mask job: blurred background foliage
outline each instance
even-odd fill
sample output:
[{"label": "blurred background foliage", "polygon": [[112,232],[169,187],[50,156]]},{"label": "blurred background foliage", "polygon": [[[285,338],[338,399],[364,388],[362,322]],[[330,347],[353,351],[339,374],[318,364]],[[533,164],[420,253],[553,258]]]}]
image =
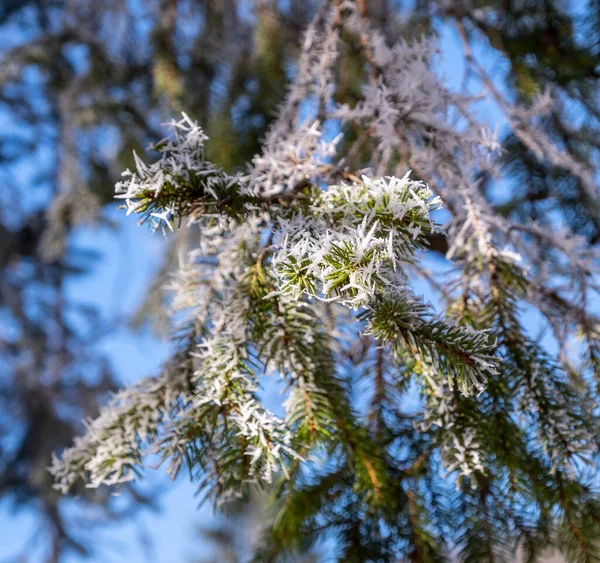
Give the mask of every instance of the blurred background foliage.
[{"label": "blurred background foliage", "polygon": [[[302,32],[320,3],[312,0],[1,0],[0,5],[0,401],[0,497],[11,499],[15,508],[35,509],[47,544],[47,561],[59,561],[71,550],[90,555],[97,546],[80,535],[81,522],[65,509],[66,500],[53,490],[47,470],[51,453],[70,443],[86,417],[118,386],[121,374],[115,373],[106,354],[98,351],[97,343],[125,323],[133,329],[149,326],[166,335],[169,331],[161,289],[186,239],[185,229],[170,241],[163,265],[134,318],[109,317],[88,304],[83,294],[75,302],[64,288],[72,280],[102,266],[103,257],[77,247],[72,236],[83,224],[102,229],[119,229],[105,210],[113,205],[113,186],[123,169],[133,166],[132,150],[140,152],[161,136],[160,124],[183,110],[202,123],[211,139],[209,158],[230,171],[239,168],[255,154],[295,71]],[[470,42],[500,66],[503,92],[512,99],[528,101],[550,86],[555,94],[556,107],[543,124],[561,146],[581,162],[596,158],[600,143],[600,3],[595,1],[521,0],[442,0],[428,1],[362,0],[362,10],[391,36],[405,38],[442,29],[459,29]],[[485,178],[481,189],[506,215],[563,221],[595,244],[600,240],[600,213],[584,188],[568,171],[543,165],[513,136],[504,137],[505,163],[513,184],[500,190]],[[105,490],[80,490],[76,504],[102,512],[100,520],[124,518],[154,498],[131,487],[117,507]],[[368,80],[359,51],[346,42],[339,65],[339,101],[356,101]],[[247,518],[244,506],[235,506],[233,524],[224,521],[222,529],[204,531],[223,548],[218,561],[239,561],[239,519]],[[360,168],[361,154],[355,154],[350,166]],[[444,253],[443,239],[433,245]]]}]

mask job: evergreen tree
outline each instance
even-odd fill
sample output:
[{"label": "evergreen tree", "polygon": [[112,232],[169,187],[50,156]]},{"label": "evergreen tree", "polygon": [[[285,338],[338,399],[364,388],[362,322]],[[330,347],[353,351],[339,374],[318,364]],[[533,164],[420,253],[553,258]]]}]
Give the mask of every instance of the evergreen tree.
[{"label": "evergreen tree", "polygon": [[[140,156],[115,189],[130,214],[166,232],[188,226],[195,240],[173,283],[179,349],[159,374],[117,394],[75,442],[51,466],[59,489],[66,492],[83,478],[90,487],[132,481],[149,453],[158,454],[174,476],[185,465],[205,496],[221,503],[249,495],[255,487],[270,488],[273,516],[254,555],[256,560],[277,561],[306,547],[305,542],[334,536],[338,561],[442,561],[456,554],[465,561],[511,561],[517,549],[531,562],[557,548],[568,561],[599,561],[598,432],[599,334],[594,305],[598,259],[593,223],[598,195],[596,146],[564,141],[553,127],[579,90],[559,73],[542,80],[535,70],[559,64],[553,55],[526,68],[540,93],[515,82],[518,97],[505,94],[472,56],[468,23],[495,38],[513,28],[518,9],[504,20],[483,3],[471,16],[440,2],[440,14],[454,18],[472,71],[501,110],[510,130],[503,148],[478,115],[477,98],[449,90],[432,68],[437,46],[433,38],[400,39],[367,10],[365,1],[324,1],[304,35],[292,83],[257,153],[243,169],[214,164],[208,136],[189,115],[171,123],[171,135],[152,146],[157,156],[150,165]],[[508,183],[523,158],[539,178],[555,174],[558,187],[539,198],[549,205],[531,205],[534,181],[509,194],[510,205],[495,205],[484,186],[492,179]],[[270,377],[282,379],[286,396],[282,418],[267,409],[260,396]],[[562,200],[557,215],[553,200],[566,189],[578,194],[591,227],[574,232],[569,201]],[[417,295],[419,277],[429,282],[440,305],[428,305]],[[533,334],[522,321],[525,312],[539,319],[546,338]],[[561,29],[568,18],[560,11],[543,21]],[[512,65],[530,63],[501,42]],[[522,26],[538,29],[524,3]],[[587,125],[568,131],[573,139],[591,134]],[[576,33],[560,40],[577,51]],[[596,45],[587,52],[598,66]],[[597,101],[584,95],[591,113]],[[406,405],[417,394],[417,409]]]},{"label": "evergreen tree", "polygon": [[[131,515],[133,510],[150,501],[131,486],[127,503],[113,504],[109,490],[77,487],[68,498],[52,488],[53,480],[47,471],[53,451],[66,447],[84,427],[81,419],[97,415],[97,405],[119,386],[109,355],[100,351],[104,337],[124,328],[123,310],[113,318],[92,307],[85,296],[72,297],[75,280],[104,266],[101,258],[76,245],[73,236],[82,225],[93,225],[98,229],[115,229],[112,218],[104,212],[113,203],[111,187],[123,166],[133,163],[131,153],[156,137],[161,120],[180,106],[195,111],[220,142],[211,147],[211,158],[229,166],[251,156],[286,88],[281,77],[288,60],[295,58],[295,38],[309,16],[293,2],[283,11],[265,4],[259,24],[244,15],[245,7],[237,2],[201,2],[165,1],[129,3],[118,0],[0,1],[0,171],[2,175],[0,227],[0,497],[36,515],[38,521],[31,534],[37,548],[22,555],[29,560],[38,556],[56,562],[71,554],[90,555],[102,547],[91,527]],[[137,326],[147,320],[164,332],[161,287],[163,277],[157,280],[134,320]],[[173,241],[173,252],[165,259],[164,276],[185,236]],[[233,79],[223,88],[224,73]]]}]

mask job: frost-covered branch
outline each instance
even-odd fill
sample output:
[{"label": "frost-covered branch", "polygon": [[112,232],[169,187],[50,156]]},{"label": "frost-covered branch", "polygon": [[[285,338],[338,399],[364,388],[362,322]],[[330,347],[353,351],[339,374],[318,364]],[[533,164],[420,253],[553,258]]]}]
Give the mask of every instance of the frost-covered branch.
[{"label": "frost-covered branch", "polygon": [[[373,547],[363,560],[416,559],[429,548],[436,557],[445,550],[439,530],[456,530],[449,544],[475,554],[480,531],[488,543],[487,555],[519,541],[525,529],[550,538],[556,517],[585,495],[579,485],[586,464],[598,466],[593,377],[599,378],[599,323],[589,304],[597,291],[597,249],[552,221],[533,223],[506,216],[486,195],[485,182],[491,178],[502,182],[501,146],[477,112],[477,99],[450,90],[435,71],[433,61],[438,52],[435,38],[392,42],[370,23],[364,3],[326,2],[307,32],[293,82],[260,151],[243,170],[231,174],[204,159],[205,133],[188,115],[170,125],[174,135],[158,143],[159,160],[149,165],[137,158],[137,170],[117,185],[117,197],[125,200],[129,212],[174,227],[183,219],[198,238],[172,282],[173,306],[192,328],[187,334],[194,365],[175,394],[165,391],[177,378],[150,380],[119,396],[52,468],[62,491],[84,476],[94,485],[129,480],[147,452],[158,453],[176,472],[185,463],[206,493],[219,501],[244,494],[249,486],[273,483],[279,512],[265,544],[271,559],[293,548],[300,529],[313,539],[334,529],[345,545]],[[503,99],[512,131],[536,156],[548,158],[594,190],[595,186],[549,139],[534,132],[539,108],[512,107]],[[351,46],[360,62],[356,68],[363,89],[354,98],[342,95],[340,68]],[[284,381],[284,418],[276,417],[260,400],[270,376]],[[554,346],[535,339],[520,318],[524,311],[536,315],[555,338]],[[435,305],[425,306],[413,272],[427,272]],[[434,256],[428,241],[446,235],[446,256]],[[582,349],[573,354],[568,345],[582,334]],[[447,513],[455,505],[466,532]],[[529,507],[516,517],[515,506]]]}]

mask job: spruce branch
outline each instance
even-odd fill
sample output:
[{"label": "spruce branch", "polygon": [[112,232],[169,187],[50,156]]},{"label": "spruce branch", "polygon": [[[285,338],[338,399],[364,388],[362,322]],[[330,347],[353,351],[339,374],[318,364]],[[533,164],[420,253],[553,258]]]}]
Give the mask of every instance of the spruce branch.
[{"label": "spruce branch", "polygon": [[463,394],[470,395],[475,390],[479,391],[483,390],[488,376],[496,374],[497,359],[494,355],[495,344],[489,333],[474,331],[445,320],[427,318],[429,308],[405,291],[395,291],[383,294],[362,316],[368,323],[368,332],[383,342],[391,344],[400,351],[405,350],[417,356],[425,366],[429,366],[432,374],[444,374],[450,387],[457,386]]},{"label": "spruce branch", "polygon": [[[474,112],[474,99],[453,93],[433,70],[436,43],[427,39],[389,44],[387,36],[372,25],[365,2],[326,2],[307,31],[295,80],[259,152],[242,172],[232,175],[204,159],[205,134],[188,116],[172,124],[173,136],[158,144],[159,160],[149,166],[137,159],[137,170],[116,188],[132,213],[170,226],[185,218],[199,238],[174,281],[175,303],[193,323],[193,367],[186,386],[167,407],[161,403],[147,437],[133,413],[144,414],[152,403],[142,389],[108,408],[118,417],[95,428],[54,466],[64,489],[91,470],[94,482],[121,480],[137,470],[149,445],[171,462],[174,472],[186,464],[204,492],[219,502],[245,494],[249,486],[271,486],[275,516],[268,524],[258,559],[272,561],[292,555],[320,537],[335,537],[339,558],[344,561],[395,560],[441,561],[454,551],[468,561],[510,561],[518,544],[532,562],[549,545],[556,545],[574,560],[597,559],[593,537],[600,520],[597,493],[582,485],[587,467],[598,468],[598,423],[589,383],[599,362],[597,322],[590,306],[598,255],[576,236],[553,229],[553,219],[537,226],[503,214],[486,200],[485,179],[502,174],[497,141]],[[535,125],[543,107],[514,108],[502,100],[513,131],[536,154],[542,148],[552,162],[578,176],[576,166],[544,136],[535,137]],[[416,297],[411,272],[429,269],[429,241],[445,236],[443,275],[428,275],[431,287],[448,305],[445,318]],[[285,417],[274,416],[259,399],[268,376],[283,379]],[[343,95],[337,70],[353,48],[359,62],[354,71],[366,82],[349,97]],[[528,332],[521,317],[527,306],[557,339],[558,353]],[[584,335],[584,362],[579,365],[566,346],[578,330]],[[330,124],[348,134],[343,145],[331,133]],[[312,104],[317,115],[303,121],[302,114]],[[440,216],[449,219],[443,231],[435,223]]]}]

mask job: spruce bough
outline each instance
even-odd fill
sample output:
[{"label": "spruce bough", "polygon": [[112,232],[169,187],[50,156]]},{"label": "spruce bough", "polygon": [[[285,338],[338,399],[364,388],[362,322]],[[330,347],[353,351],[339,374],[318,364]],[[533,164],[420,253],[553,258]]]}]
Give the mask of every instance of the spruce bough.
[{"label": "spruce bough", "polygon": [[[468,99],[449,92],[430,67],[435,47],[429,40],[392,45],[365,21],[354,2],[326,3],[308,30],[296,78],[260,153],[245,170],[231,175],[204,159],[205,134],[187,115],[172,124],[173,134],[154,146],[161,158],[149,166],[136,156],[136,169],[117,185],[117,195],[141,221],[174,231],[184,223],[200,237],[174,281],[173,306],[188,313],[178,338],[180,348],[161,373],[119,393],[51,468],[60,490],[67,491],[82,477],[92,487],[134,479],[147,454],[158,454],[174,475],[185,465],[205,495],[221,503],[248,494],[251,486],[270,487],[274,511],[255,559],[276,561],[324,535],[335,535],[339,561],[442,561],[457,553],[466,561],[511,560],[518,546],[531,562],[555,546],[571,561],[599,561],[600,499],[589,484],[598,471],[596,395],[598,324],[586,301],[595,287],[596,252],[572,233],[555,233],[549,225],[510,223],[482,199],[478,181],[484,174],[499,174],[496,141],[477,121]],[[371,81],[354,107],[335,102],[336,67],[343,45],[353,37],[359,40]],[[434,219],[443,205],[450,218],[443,230],[448,242],[443,285],[430,276],[428,242],[441,233]],[[345,160],[362,148],[339,137],[325,141],[323,119],[371,144],[372,152],[360,170],[350,170]],[[535,108],[511,108],[512,124],[526,141],[543,147],[548,140],[533,130]],[[538,311],[557,341],[546,347],[522,325],[521,313],[525,306]],[[283,416],[276,416],[260,399],[267,378],[280,377],[286,386]],[[429,280],[442,305],[434,309],[417,296],[414,278]],[[570,358],[565,343],[575,334],[583,335],[581,362]],[[303,101],[312,100],[322,121],[302,122],[299,118]]]}]

